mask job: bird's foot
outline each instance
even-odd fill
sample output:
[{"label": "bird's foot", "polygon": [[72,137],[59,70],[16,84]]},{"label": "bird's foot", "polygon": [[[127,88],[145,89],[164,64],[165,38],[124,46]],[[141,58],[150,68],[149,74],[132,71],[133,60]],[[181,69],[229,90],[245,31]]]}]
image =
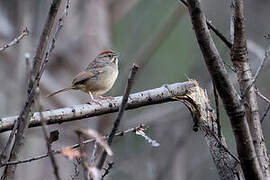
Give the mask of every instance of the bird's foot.
[{"label": "bird's foot", "polygon": [[105,96],[107,97],[101,96],[99,96],[99,99],[104,100],[113,100],[115,98],[111,96]]},{"label": "bird's foot", "polygon": [[101,106],[102,105],[99,101],[99,100],[94,99],[90,99],[92,100],[86,104],[90,104],[91,106],[91,102],[93,102]]}]

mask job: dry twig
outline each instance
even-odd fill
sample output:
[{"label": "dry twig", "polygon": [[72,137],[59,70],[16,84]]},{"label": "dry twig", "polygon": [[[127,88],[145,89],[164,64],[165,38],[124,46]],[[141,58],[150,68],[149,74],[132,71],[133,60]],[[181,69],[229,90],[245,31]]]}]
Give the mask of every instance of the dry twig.
[{"label": "dry twig", "polygon": [[[138,68],[138,66],[134,64],[133,65],[129,75],[128,80],[123,97],[120,108],[113,126],[111,133],[109,134],[108,143],[110,146],[112,143],[113,139],[120,124],[121,119],[124,113],[124,111],[126,107],[128,100],[131,88],[132,87],[136,72],[137,72]],[[101,170],[106,159],[107,153],[106,151],[103,151],[102,155],[99,162],[98,163],[97,167]]]},{"label": "dry twig", "polygon": [[[1,165],[1,167],[8,165],[12,165],[19,164],[28,163],[34,161],[35,161],[46,158],[50,155],[47,153],[42,155],[41,155],[30,158],[23,160],[14,161],[6,162],[6,163]],[[133,128],[128,129],[124,131],[121,131],[115,134],[116,137],[121,137],[126,135],[127,134],[131,133],[135,133],[137,128],[140,127],[144,127],[144,125],[140,125],[140,126]],[[73,144],[75,145],[67,146],[67,147],[56,150],[55,149],[52,153],[55,155],[56,154],[61,154],[67,150],[74,149],[79,147],[79,144]],[[90,139],[83,141],[82,144],[87,144],[95,141],[95,139]],[[101,138],[105,139],[108,139],[108,136],[104,136]]]},{"label": "dry twig", "polygon": [[4,51],[11,46],[15,44],[19,43],[20,40],[24,38],[24,37],[29,35],[29,30],[28,32],[27,26],[18,37],[17,37],[9,43],[4,45],[1,49],[0,47],[0,52],[3,52]]}]

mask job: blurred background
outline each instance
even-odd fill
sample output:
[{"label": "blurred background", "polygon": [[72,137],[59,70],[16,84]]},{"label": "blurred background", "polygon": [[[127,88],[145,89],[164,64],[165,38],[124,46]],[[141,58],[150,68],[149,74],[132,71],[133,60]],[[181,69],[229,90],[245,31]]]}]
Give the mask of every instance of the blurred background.
[{"label": "blurred background", "polygon": [[[89,99],[88,95],[77,91],[72,91],[61,94],[46,100],[45,95],[53,91],[69,86],[73,77],[89,63],[101,51],[109,48],[120,53],[120,75],[113,88],[107,95],[114,96],[122,95],[131,64],[135,62],[140,65],[132,91],[135,92],[159,87],[165,84],[185,81],[189,78],[196,79],[202,87],[206,88],[214,108],[212,84],[194,35],[187,9],[176,0],[72,0],[68,16],[65,20],[63,29],[57,41],[56,46],[41,80],[41,103],[44,109],[52,109],[85,103]],[[215,179],[219,178],[204,139],[204,135],[201,131],[196,133],[192,131],[193,122],[190,114],[183,104],[176,102],[156,105],[127,111],[122,119],[121,130],[134,127],[143,122],[150,127],[147,131],[148,135],[160,143],[160,147],[154,148],[139,136],[131,134],[116,139],[112,146],[115,156],[109,161],[114,161],[114,167],[106,179],[130,180],[139,179],[159,180],[168,179],[176,180]],[[21,33],[26,26],[31,33],[21,41],[0,54],[0,117],[15,115],[19,114],[25,99],[26,89],[26,55],[30,55],[30,61],[34,54],[48,13],[51,0],[0,0],[0,47],[9,42]],[[246,29],[251,67],[255,73],[268,42],[264,37],[270,32],[270,26],[268,22],[270,2],[266,0],[255,1],[245,0]],[[59,130],[60,139],[52,145],[54,149],[77,143],[77,138],[73,130],[75,126],[95,129],[102,134],[106,134],[110,131],[115,114],[105,116],[97,117],[56,125],[49,126],[49,130]],[[201,2],[208,18],[229,40],[230,6],[230,1],[223,1],[205,0]],[[30,163],[18,165],[16,179],[54,179],[53,171],[48,158]],[[21,159],[35,156],[46,153],[47,149],[42,132],[40,128],[30,128],[28,132],[28,136]],[[62,179],[73,179],[76,163],[68,160],[60,155],[56,155]],[[267,62],[256,84],[260,91],[266,96],[270,97],[269,76],[270,63]],[[222,129],[230,149],[235,153],[235,146],[231,128],[227,117],[222,109]],[[223,59],[230,65],[230,50],[213,34],[216,44]],[[3,148],[9,133],[2,133],[0,141]],[[260,112],[264,111],[266,103],[259,98]],[[268,129],[270,125],[268,117],[263,124],[264,131]],[[62,0],[61,8],[58,15],[62,14],[66,1]],[[265,131],[265,141],[269,143],[269,132]],[[235,79],[235,74],[228,69],[232,79]]]}]

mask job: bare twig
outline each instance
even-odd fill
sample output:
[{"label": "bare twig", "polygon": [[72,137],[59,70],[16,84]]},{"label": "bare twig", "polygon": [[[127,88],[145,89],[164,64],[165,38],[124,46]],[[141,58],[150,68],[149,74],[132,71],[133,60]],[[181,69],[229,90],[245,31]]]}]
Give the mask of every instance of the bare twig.
[{"label": "bare twig", "polygon": [[[52,39],[47,51],[46,51],[44,63],[42,63],[42,65],[40,69],[39,74],[43,74],[44,71],[49,59],[51,53],[55,47],[55,44],[61,29],[63,28],[63,24],[66,16],[68,15],[68,11],[70,6],[70,0],[66,0],[66,5],[61,17],[58,19],[58,23]],[[41,77],[40,75],[39,79],[39,81]]]},{"label": "bare twig", "polygon": [[[93,105],[85,104],[79,105],[42,112],[46,124],[53,124],[76,120],[79,119],[87,118],[104,114],[115,112],[117,112],[119,108],[122,101],[122,97],[116,97],[112,100],[104,100],[100,101],[101,105],[91,104]],[[132,109],[137,108],[148,105],[155,104],[163,103],[171,101],[176,101],[172,97],[176,96],[180,96],[185,94],[193,87],[197,85],[191,81],[186,81],[188,82],[171,84],[162,87],[131,94],[127,104],[127,109]],[[14,124],[14,122],[19,116],[11,116],[13,117],[0,118],[0,132],[11,130]],[[41,125],[39,113],[34,113],[30,123],[29,127],[36,127]]]},{"label": "bare twig", "polygon": [[[29,82],[28,89],[27,94],[28,92],[28,97],[22,110],[19,116],[18,121],[17,133],[16,134],[14,144],[10,154],[10,160],[13,161],[18,159],[18,155],[25,138],[25,133],[30,121],[30,119],[32,115],[31,111],[33,103],[34,103],[34,99],[36,92],[35,90],[38,85],[39,81],[37,79],[38,76],[42,76],[39,74],[39,70],[42,65],[42,61],[44,57],[44,54],[46,50],[49,38],[51,34],[56,15],[61,2],[61,0],[54,0],[51,5],[46,24],[45,25],[39,43],[34,59],[34,63],[33,68],[31,72],[31,79]],[[16,169],[16,165],[11,165],[13,166],[8,166],[7,165],[6,170],[4,175],[9,179],[13,179],[15,174]]]},{"label": "bare twig", "polygon": [[74,172],[74,174],[70,176],[72,180],[78,179],[79,173],[78,164],[78,160],[77,158],[75,163],[73,160]]},{"label": "bare twig", "polygon": [[265,51],[265,53],[261,61],[260,65],[257,70],[255,75],[254,76],[252,81],[251,84],[247,87],[242,96],[242,98],[243,100],[246,96],[251,87],[253,86],[257,79],[263,67],[265,62],[269,55],[270,51],[270,44]]},{"label": "bare twig", "polygon": [[268,103],[270,103],[270,100],[261,93],[260,92],[257,88],[256,91],[255,91],[258,96],[262,99]]},{"label": "bare twig", "polygon": [[51,143],[49,141],[49,136],[46,128],[46,124],[42,120],[43,117],[41,111],[41,106],[40,108],[40,115],[42,123],[42,130],[46,141],[48,153],[49,156],[52,164],[55,176],[57,180],[61,180],[61,178],[59,174],[59,169],[57,165],[56,160],[53,154],[52,148],[51,147]]},{"label": "bare twig", "polygon": [[[228,41],[224,35],[217,29],[212,25],[211,20],[210,22],[207,18],[206,21],[206,23],[209,28],[222,40],[229,49],[231,49],[232,45],[232,43]],[[189,5],[188,4],[185,0],[177,0],[180,2],[188,8]]]},{"label": "bare twig", "polygon": [[264,111],[260,121],[262,123],[266,117],[268,112],[269,112],[270,108],[270,101]]},{"label": "bare twig", "polygon": [[79,144],[81,161],[83,169],[83,175],[85,180],[89,180],[89,176],[88,173],[89,175],[88,169],[88,165],[86,155],[85,144],[83,144],[83,137],[81,131],[76,131],[76,132],[78,136]]},{"label": "bare twig", "polygon": [[232,47],[232,43],[228,41],[226,37],[216,28],[214,28],[216,27],[212,25],[211,21],[207,20],[206,21],[206,22],[209,28],[222,40],[229,49],[233,48]]},{"label": "bare twig", "polygon": [[229,149],[225,146],[224,145],[219,137],[217,137],[215,133],[209,128],[203,127],[204,131],[209,134],[213,137],[214,137],[214,138],[219,144],[232,158],[236,160],[237,163],[240,163],[240,160],[232,153],[231,153]]},{"label": "bare twig", "polygon": [[15,44],[20,43],[18,42],[26,36],[29,35],[29,30],[28,32],[27,26],[18,37],[17,37],[9,43],[4,45],[1,49],[0,47],[0,52],[2,52],[11,46]]},{"label": "bare twig", "polygon": [[[129,75],[128,80],[123,97],[120,108],[113,126],[111,133],[109,134],[108,143],[110,146],[112,143],[113,139],[120,124],[120,122],[127,104],[130,92],[135,76],[136,73],[138,69],[138,66],[134,64],[133,65]],[[100,159],[100,160],[97,165],[98,169],[102,169],[104,163],[106,159],[107,154],[108,153],[104,150]]]},{"label": "bare twig", "polygon": [[105,170],[102,176],[102,180],[103,180],[105,176],[109,174],[110,170],[113,168],[114,162],[110,162],[106,165],[108,165],[106,169],[105,167],[104,170]]},{"label": "bare twig", "polygon": [[48,154],[51,161],[53,167],[54,173],[56,180],[61,180],[61,178],[59,174],[59,169],[57,164],[56,161],[55,157],[54,157],[51,145],[54,141],[52,137],[52,139],[50,138],[46,127],[46,123],[43,120],[42,107],[40,103],[40,92],[38,87],[36,90],[37,92],[35,96],[36,105],[40,115],[42,125],[42,129],[44,137],[46,142]]},{"label": "bare twig", "polygon": [[267,102],[267,107],[266,107],[260,120],[261,124],[263,122],[266,117],[268,112],[269,112],[270,108],[270,100],[262,94],[256,89],[256,91],[255,91],[257,95],[265,101]]},{"label": "bare twig", "polygon": [[[27,163],[34,161],[35,161],[46,158],[50,155],[47,152],[46,154],[33,157],[28,159],[15,161],[6,162],[6,163],[1,165],[1,167],[8,165],[20,164]],[[144,127],[144,125],[140,125],[140,126],[133,128],[128,129],[124,131],[121,131],[115,134],[116,137],[121,137],[126,135],[127,134],[131,133],[135,133],[137,128],[140,127]],[[59,149],[52,152],[54,154],[60,154],[63,150],[68,149],[74,149],[79,147],[79,144],[73,144],[75,145],[68,146],[64,148]],[[83,144],[87,144],[95,141],[95,139],[89,139],[82,142]],[[108,136],[103,136],[103,139],[108,139]]]},{"label": "bare twig", "polygon": [[97,147],[97,143],[95,140],[94,145],[94,147],[92,153],[90,157],[90,164],[93,165],[94,165],[95,159],[96,159]]}]

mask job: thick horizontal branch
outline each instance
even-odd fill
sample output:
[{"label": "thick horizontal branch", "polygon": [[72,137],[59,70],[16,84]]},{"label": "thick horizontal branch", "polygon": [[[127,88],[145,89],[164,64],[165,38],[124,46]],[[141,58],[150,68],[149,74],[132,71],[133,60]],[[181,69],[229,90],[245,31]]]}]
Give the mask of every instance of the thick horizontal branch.
[{"label": "thick horizontal branch", "polygon": [[[109,113],[117,112],[120,106],[123,97],[116,97],[112,100],[106,100],[100,101],[101,105],[93,103],[91,104],[86,104],[76,105],[69,107],[52,110],[42,112],[43,117],[43,121],[48,124],[53,124],[66,122],[96,116]],[[185,95],[191,88],[196,86],[194,82],[188,81],[189,82],[178,83],[167,85],[163,85],[162,87],[144,91],[132,94],[130,94],[126,109],[132,109],[140,107],[149,105],[162,103],[175,100],[171,97]],[[0,118],[0,132],[4,132],[13,129],[14,121],[19,117],[17,116],[10,117]],[[40,113],[36,112],[31,119],[29,127],[34,127],[41,126],[41,122]]]}]

